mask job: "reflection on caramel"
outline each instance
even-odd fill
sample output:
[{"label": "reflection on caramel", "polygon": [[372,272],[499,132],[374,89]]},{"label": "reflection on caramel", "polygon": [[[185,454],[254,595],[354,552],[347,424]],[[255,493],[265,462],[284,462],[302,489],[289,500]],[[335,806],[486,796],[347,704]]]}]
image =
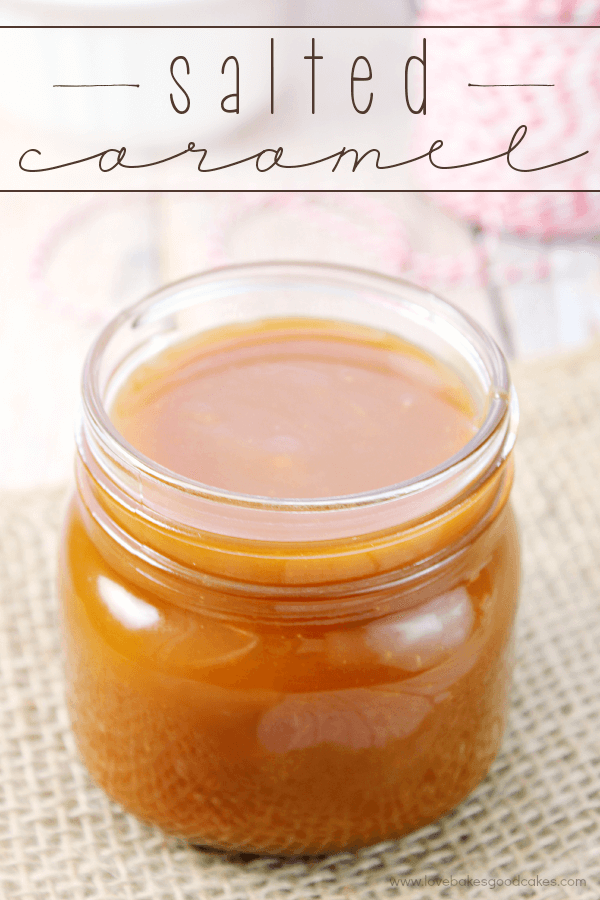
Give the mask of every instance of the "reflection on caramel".
[{"label": "reflection on caramel", "polygon": [[[130,811],[196,843],[268,853],[316,853],[360,846],[403,834],[437,818],[457,804],[485,775],[498,749],[504,725],[510,674],[510,638],[517,594],[519,546],[509,505],[510,464],[504,464],[459,502],[419,522],[350,539],[296,544],[220,538],[199,528],[197,534],[155,527],[117,504],[82,466],[79,496],[73,501],[64,534],[61,577],[70,709],[81,752],[94,779]],[[113,408],[114,421],[135,447],[173,470],[230,489],[287,496],[326,495],[376,487],[443,461],[467,442],[477,424],[469,396],[449,371],[394,339],[363,329],[303,322],[220,332],[180,347],[140,367],[122,389]],[[172,574],[164,577],[99,526],[104,514],[120,524],[133,539],[194,569],[254,587],[246,608],[227,583],[199,585]],[[320,587],[321,613],[302,618],[285,611],[303,601],[303,579]],[[406,586],[394,584],[434,552],[438,563]],[[359,413],[348,423],[354,395],[344,387],[343,372],[360,381]],[[400,397],[410,391],[415,399],[410,417],[391,422]],[[367,453],[362,446],[359,418],[378,433]],[[293,595],[273,599],[260,584],[292,590]],[[256,415],[257,383],[263,384],[266,412]],[[306,362],[308,375],[292,390],[300,358]],[[359,614],[346,613],[358,595],[364,601]],[[378,586],[360,580],[375,573],[384,579]],[[302,428],[315,438],[298,448]],[[250,453],[243,448],[243,434],[255,441]],[[291,459],[289,467],[273,462],[284,454]],[[211,451],[192,453],[205,439]],[[280,421],[283,441],[272,443]]]}]

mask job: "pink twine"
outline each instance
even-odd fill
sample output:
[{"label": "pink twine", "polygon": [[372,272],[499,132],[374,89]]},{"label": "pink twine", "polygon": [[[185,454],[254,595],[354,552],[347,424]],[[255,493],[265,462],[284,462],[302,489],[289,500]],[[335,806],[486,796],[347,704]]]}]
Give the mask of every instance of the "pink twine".
[{"label": "pink twine", "polygon": [[88,225],[90,221],[119,205],[138,203],[149,194],[137,194],[132,197],[120,195],[116,200],[114,196],[97,197],[69,212],[52,225],[41,239],[35,250],[31,261],[30,276],[35,291],[42,302],[55,310],[65,317],[87,328],[96,329],[106,323],[110,313],[104,308],[95,308],[83,303],[77,304],[59,296],[48,283],[47,279],[52,263],[63,245],[72,235]]},{"label": "pink twine", "polygon": [[230,201],[208,235],[211,265],[222,265],[236,261],[227,248],[234,229],[254,215],[268,210],[302,219],[312,226],[318,226],[348,245],[356,247],[358,263],[366,247],[378,261],[381,271],[404,277],[428,289],[464,288],[468,289],[486,287],[489,283],[489,272],[493,267],[495,284],[542,280],[549,276],[549,264],[542,247],[528,254],[521,265],[504,266],[498,259],[498,229],[490,228],[481,241],[476,241],[464,252],[439,255],[415,250],[411,245],[402,219],[386,205],[368,195],[359,193],[329,193],[325,204],[320,194],[275,193],[230,195]]},{"label": "pink twine", "polygon": [[409,276],[414,281],[426,287],[455,286],[481,286],[486,283],[487,256],[483,247],[475,245],[461,254],[435,255],[414,250],[410,245],[405,227],[400,217],[386,206],[367,195],[359,193],[329,193],[325,204],[320,194],[282,192],[267,194],[235,194],[208,236],[211,263],[221,265],[234,261],[227,248],[232,232],[243,220],[261,212],[273,210],[304,220],[313,227],[319,227],[347,245],[356,247],[358,253],[368,252],[378,260],[380,269],[391,274]]},{"label": "pink twine", "polygon": [[[415,250],[410,243],[404,223],[398,214],[372,196],[359,193],[340,193],[322,194],[282,192],[274,193],[240,193],[230,194],[221,214],[203,236],[210,266],[223,266],[236,260],[227,249],[234,229],[254,215],[271,211],[282,217],[292,216],[331,234],[340,242],[355,248],[358,265],[364,253],[377,260],[381,271],[403,277],[429,289],[463,288],[468,289],[486,287],[491,270],[496,284],[541,280],[549,275],[549,264],[542,251],[530,253],[521,266],[504,266],[498,262],[498,238],[496,229],[485,234],[465,252],[440,255]],[[31,278],[41,300],[72,320],[86,327],[96,328],[105,323],[112,310],[76,304],[58,296],[46,281],[52,264],[64,242],[96,218],[120,205],[139,202],[140,196],[97,198],[70,212],[52,226],[37,247],[31,265]]]}]

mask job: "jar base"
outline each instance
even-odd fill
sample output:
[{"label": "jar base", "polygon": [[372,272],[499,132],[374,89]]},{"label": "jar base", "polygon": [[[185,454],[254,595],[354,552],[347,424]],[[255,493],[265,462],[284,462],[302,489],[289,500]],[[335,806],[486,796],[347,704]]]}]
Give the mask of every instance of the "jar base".
[{"label": "jar base", "polygon": [[242,863],[247,863],[267,857],[273,857],[288,861],[297,859],[308,860],[315,860],[345,852],[354,852],[386,842],[396,841],[425,827],[440,821],[463,803],[487,776],[496,757],[497,752],[487,763],[483,770],[466,791],[462,790],[459,797],[440,806],[434,815],[429,815],[389,830],[372,831],[370,835],[343,842],[332,842],[315,847],[307,843],[291,843],[287,846],[283,846],[279,843],[265,843],[261,846],[239,842],[235,844],[227,844],[195,837],[176,835],[181,840],[200,852],[221,854]]}]

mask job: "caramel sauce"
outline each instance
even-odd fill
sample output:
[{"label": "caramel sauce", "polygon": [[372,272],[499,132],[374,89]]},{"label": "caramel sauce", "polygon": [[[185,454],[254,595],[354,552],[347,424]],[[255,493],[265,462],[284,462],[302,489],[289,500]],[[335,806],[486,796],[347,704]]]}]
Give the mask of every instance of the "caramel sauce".
[{"label": "caramel sauce", "polygon": [[[318,853],[368,844],[410,831],[452,809],[484,776],[498,749],[504,725],[510,676],[510,638],[518,584],[518,543],[508,497],[511,468],[504,465],[453,506],[405,527],[309,544],[226,539],[210,532],[161,528],[120,507],[85,469],[66,525],[61,572],[70,708],[80,749],[92,775],[109,794],[139,816],[199,844],[269,853]],[[140,453],[178,475],[229,491],[278,498],[317,498],[374,490],[424,473],[461,450],[479,427],[472,399],[453,372],[398,339],[370,329],[321,321],[277,320],[208,333],[141,364],[120,388],[111,410],[112,421],[125,440]],[[150,563],[104,535],[97,523],[100,510],[141,544],[211,577],[201,587],[174,575],[157,576]],[[290,616],[286,604],[303,602],[307,584],[318,585],[324,611],[309,618]],[[439,554],[449,559],[405,587],[394,585],[416,562]],[[363,590],[361,614],[343,617],[344,608]],[[244,612],[235,584],[253,589]],[[274,600],[266,585],[293,591]],[[382,585],[363,581],[378,576],[388,580]]]},{"label": "caramel sauce", "polygon": [[112,408],[112,420],[128,443],[157,464],[195,481],[237,493],[283,498],[331,497],[369,491],[414,478],[446,461],[466,444],[477,429],[472,401],[455,374],[392,335],[361,327],[317,320],[269,320],[242,327],[216,330],[188,344],[174,348],[140,367],[121,390]]}]

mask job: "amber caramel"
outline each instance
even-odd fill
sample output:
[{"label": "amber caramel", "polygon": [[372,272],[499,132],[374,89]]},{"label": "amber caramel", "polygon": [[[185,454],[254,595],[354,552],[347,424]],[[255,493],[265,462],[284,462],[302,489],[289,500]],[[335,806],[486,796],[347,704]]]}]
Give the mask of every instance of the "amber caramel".
[{"label": "amber caramel", "polygon": [[[202,845],[272,853],[315,853],[351,848],[404,834],[452,809],[484,776],[498,750],[506,716],[512,626],[518,587],[518,546],[509,498],[511,459],[500,461],[439,509],[379,529],[314,539],[314,524],[323,513],[309,506],[301,512],[296,540],[214,533],[205,523],[176,525],[154,515],[143,486],[126,502],[96,464],[80,453],[78,489],[66,524],[61,571],[70,709],[81,752],[94,779],[132,813]],[[142,362],[122,384],[108,414],[130,453],[194,484],[272,500],[342,497],[380,489],[421,476],[460,453],[482,425],[473,396],[454,370],[400,339],[368,327],[306,319],[272,320],[207,332]]]},{"label": "amber caramel", "polygon": [[371,329],[316,320],[272,321],[213,331],[186,345],[172,349],[140,367],[122,388],[110,414],[120,433],[140,452],[162,466],[198,482],[241,493],[274,497],[330,497],[373,490],[413,478],[444,462],[465,445],[478,428],[469,393],[452,372],[399,339]]}]

